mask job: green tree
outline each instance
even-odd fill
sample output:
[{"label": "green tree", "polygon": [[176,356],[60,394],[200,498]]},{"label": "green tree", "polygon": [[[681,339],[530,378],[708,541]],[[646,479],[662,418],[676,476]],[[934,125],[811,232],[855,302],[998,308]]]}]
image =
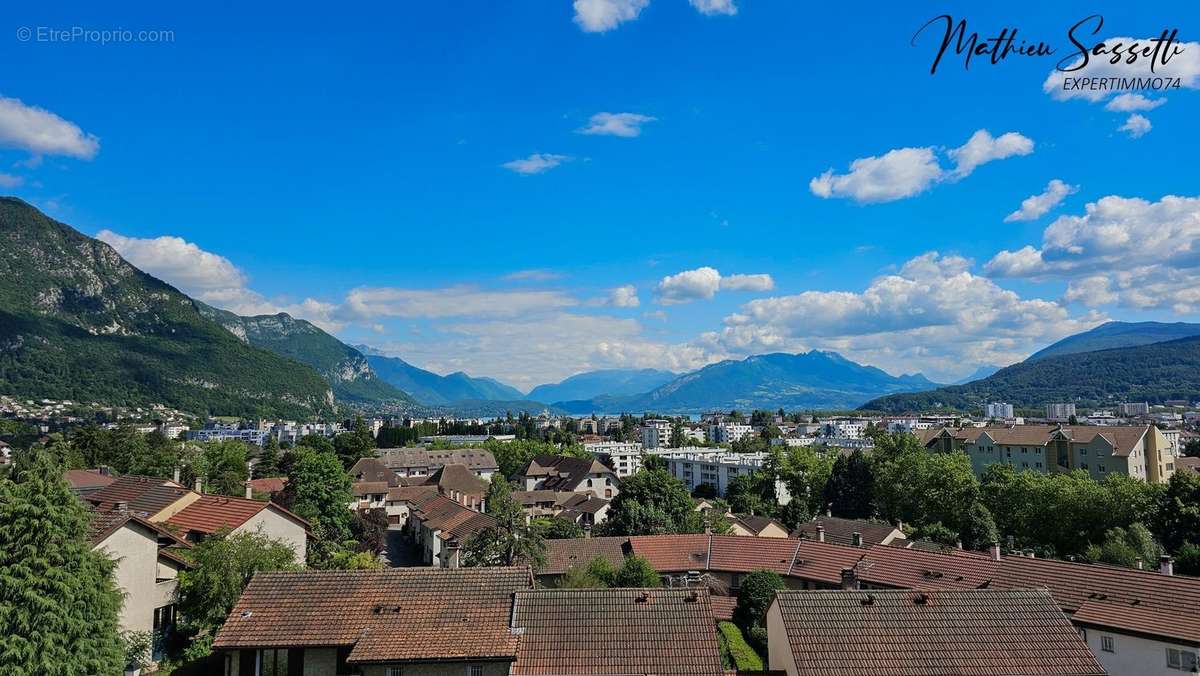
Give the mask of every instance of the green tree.
[{"label": "green tree", "polygon": [[375,439],[360,414],[356,418],[351,431],[338,434],[334,437],[333,444],[336,454],[346,469],[350,468],[361,458],[374,456]]},{"label": "green tree", "polygon": [[653,588],[661,586],[661,579],[656,571],[646,559],[632,554],[626,556],[622,566],[616,573],[608,585],[612,587],[631,588]]},{"label": "green tree", "polygon": [[207,468],[207,475],[205,485],[207,492],[233,496],[240,496],[244,494],[245,482],[248,478],[246,445],[241,440],[227,440],[229,441],[211,442],[206,443],[204,452]]},{"label": "green tree", "polygon": [[874,465],[876,506],[881,516],[889,520],[900,519],[919,527],[939,522],[956,533],[961,529],[965,509],[974,503],[980,495],[980,488],[969,459],[964,453],[930,453],[914,442],[912,446],[901,445],[893,451],[885,450]]},{"label": "green tree", "polygon": [[1110,529],[1106,534],[1102,543],[1089,545],[1085,552],[1085,559],[1090,562],[1108,564],[1133,568],[1139,558],[1144,565],[1155,566],[1163,550],[1154,539],[1149,530],[1141,524],[1134,524],[1127,529],[1119,527]]},{"label": "green tree", "polygon": [[348,507],[352,501],[351,481],[340,460],[332,453],[307,449],[297,451],[296,460],[289,473],[284,492],[284,501],[296,514],[309,521],[318,539],[308,549],[309,564],[318,568],[331,559],[351,535],[350,525],[352,514]]},{"label": "green tree", "polygon": [[189,652],[189,658],[199,658],[207,654],[213,635],[222,624],[255,573],[262,571],[293,570],[297,568],[296,553],[288,543],[272,539],[259,532],[230,534],[226,531],[206,539],[187,552],[192,567],[180,572],[176,593],[176,602],[184,629],[192,635],[196,649]]},{"label": "green tree", "polygon": [[747,514],[751,513],[763,515],[772,513],[776,501],[774,479],[764,472],[752,472],[748,474],[739,474],[728,481],[725,498],[728,502],[731,510],[736,514]]},{"label": "green tree", "polygon": [[487,527],[468,538],[462,549],[463,564],[467,566],[509,566],[525,563],[536,569],[544,565],[546,558],[546,544],[538,529],[527,524],[525,514],[520,504],[512,496],[512,484],[500,473],[493,476],[485,497],[486,510],[495,520],[495,525]]},{"label": "green tree", "polygon": [[1200,473],[1185,471],[1173,473],[1161,498],[1155,530],[1164,546],[1170,551],[1176,551],[1186,543],[1200,543]]},{"label": "green tree", "polygon": [[767,570],[760,570],[748,574],[742,579],[737,598],[737,603],[733,615],[733,622],[746,633],[753,627],[764,627],[766,611],[774,598],[775,592],[787,588],[780,574]]},{"label": "green tree", "polygon": [[545,517],[534,520],[533,524],[544,539],[566,539],[581,538],[585,536],[584,529],[574,522],[559,518]]},{"label": "green tree", "polygon": [[1200,576],[1200,545],[1191,543],[1185,543],[1176,553],[1175,569],[1180,575]]},{"label": "green tree", "polygon": [[999,542],[1000,535],[994,519],[985,505],[979,501],[975,501],[966,511],[963,518],[958,536],[960,541],[966,549],[985,550],[994,542]]},{"label": "green tree", "polygon": [[16,676],[107,674],[120,673],[125,665],[117,618],[123,599],[113,580],[114,562],[90,548],[89,514],[62,478],[62,469],[43,448],[36,447],[17,453],[11,477],[0,480],[0,673]]},{"label": "green tree", "polygon": [[617,575],[618,569],[607,559],[598,555],[592,559],[585,568],[586,575],[597,582],[596,587],[606,587],[611,586]]},{"label": "green tree", "polygon": [[278,441],[275,436],[270,436],[259,453],[254,468],[254,474],[259,477],[272,477],[280,475],[280,466],[281,456],[280,447]]},{"label": "green tree", "polygon": [[1185,442],[1181,453],[1186,457],[1200,457],[1200,438],[1192,438]]},{"label": "green tree", "polygon": [[702,532],[705,525],[703,517],[694,509],[693,502],[682,482],[672,476],[669,472],[660,469],[648,470],[644,469],[623,481],[619,494],[612,500],[609,518],[596,529],[610,535],[640,535]]},{"label": "green tree", "polygon": [[773,448],[771,464],[772,468],[767,472],[778,477],[785,485],[793,501],[800,501],[811,514],[822,510],[825,491],[833,468],[834,460],[826,455],[817,453],[812,447],[804,447],[790,448],[783,452]]},{"label": "green tree", "polygon": [[823,501],[837,517],[854,519],[867,519],[873,515],[874,491],[874,478],[871,464],[860,448],[848,456],[840,455],[832,466],[830,475],[823,492]]}]

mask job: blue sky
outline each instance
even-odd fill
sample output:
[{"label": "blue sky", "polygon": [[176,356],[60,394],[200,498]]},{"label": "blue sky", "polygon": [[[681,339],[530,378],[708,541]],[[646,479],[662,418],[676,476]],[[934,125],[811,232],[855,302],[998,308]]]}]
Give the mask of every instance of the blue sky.
[{"label": "blue sky", "polygon": [[[574,2],[404,3],[368,11],[268,7],[204,10],[159,3],[116,7],[83,3],[10,10],[0,40],[0,81],[0,192],[20,196],[88,234],[101,235],[134,263],[206,301],[247,314],[284,310],[317,322],[350,343],[364,342],[440,373],[463,369],[525,388],[591,368],[631,366],[686,370],[719,359],[769,351],[831,349],[894,373],[919,371],[949,381],[986,364],[1010,364],[1051,341],[1110,319],[1196,320],[1200,304],[1200,199],[1197,188],[1200,11],[1194,3],[1083,5],[1012,4],[992,9],[892,3],[872,7],[736,0],[580,0]],[[1067,98],[1049,80],[1057,58],[1011,57],[998,65],[948,55],[932,77],[928,72],[941,38],[934,29],[909,42],[922,23],[947,10],[987,38],[1007,26],[1069,54],[1068,28],[1093,13],[1103,14],[1104,28],[1086,39],[1149,38],[1176,27],[1185,50],[1158,73],[1179,77],[1180,88]],[[49,40],[49,30],[128,30],[134,41]],[[138,42],[140,31],[170,31],[170,38]],[[1126,72],[1145,74],[1144,59]]]}]

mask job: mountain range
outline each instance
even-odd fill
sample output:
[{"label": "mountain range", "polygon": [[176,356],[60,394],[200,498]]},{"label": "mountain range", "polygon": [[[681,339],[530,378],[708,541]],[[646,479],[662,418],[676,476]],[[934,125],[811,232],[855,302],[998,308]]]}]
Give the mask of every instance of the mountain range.
[{"label": "mountain range", "polygon": [[1185,323],[1135,322],[1119,322],[1113,321],[1101,325],[1091,330],[1067,337],[1031,355],[1025,361],[1030,362],[1053,356],[1151,344],[1200,335],[1200,324]]},{"label": "mountain range", "polygon": [[649,392],[657,387],[675,379],[679,375],[668,371],[653,369],[604,369],[577,374],[569,377],[558,383],[540,385],[532,389],[524,398],[535,401],[553,403],[563,401],[585,400],[603,396],[625,396]]},{"label": "mountain range", "polygon": [[133,267],[109,246],[50,218],[20,199],[0,196],[0,392],[12,395],[131,406],[157,403],[192,412],[251,417],[264,416],[300,418],[332,413],[335,398],[328,383],[310,367],[249,345],[203,315],[193,301],[173,287]]},{"label": "mountain range", "polygon": [[425,405],[440,405],[454,402],[474,400],[487,401],[510,401],[523,399],[521,391],[490,378],[470,376],[462,372],[456,372],[443,376],[412,365],[400,358],[385,355],[365,345],[356,345],[355,349],[365,355],[366,362],[383,381],[411,395]]},{"label": "mountain range", "polygon": [[1086,406],[1111,406],[1123,402],[1140,402],[1159,403],[1172,399],[1195,399],[1200,392],[1200,335],[1175,340],[1085,352],[1074,352],[1040,357],[1007,367],[986,378],[969,383],[922,392],[890,395],[867,402],[861,408],[889,412],[930,410],[944,408],[976,413],[987,401],[1011,402],[1016,408],[1035,408],[1054,402],[1074,403]]},{"label": "mountain range", "polygon": [[637,411],[652,411],[664,413],[692,413],[697,411],[765,408],[806,409],[840,409],[856,407],[871,398],[894,392],[906,392],[932,388],[937,385],[920,374],[892,376],[880,369],[855,363],[836,353],[816,350],[799,354],[777,353],[752,356],[742,360],[726,360],[680,376],[646,393],[624,397],[604,396],[584,401],[559,402],[557,406],[575,413]]}]

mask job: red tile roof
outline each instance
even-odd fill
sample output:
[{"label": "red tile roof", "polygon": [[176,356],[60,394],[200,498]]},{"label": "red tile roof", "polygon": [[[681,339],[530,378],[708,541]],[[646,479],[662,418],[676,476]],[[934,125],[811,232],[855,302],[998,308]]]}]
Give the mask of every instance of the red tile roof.
[{"label": "red tile roof", "polygon": [[[901,588],[938,589],[972,589],[987,584],[996,577],[999,571],[999,564],[984,554],[962,550],[952,550],[943,553],[919,549],[905,549],[883,546],[869,548],[863,563],[855,568],[860,580],[873,584]],[[1011,585],[1028,587],[1030,585]]]},{"label": "red tile roof", "polygon": [[100,505],[102,509],[110,509],[120,502],[125,502],[131,512],[141,515],[153,516],[189,493],[188,489],[170,480],[160,478],[132,475],[126,475],[118,478],[107,486],[87,494],[84,498],[93,504]]},{"label": "red tile roof", "polygon": [[719,621],[731,620],[738,601],[736,597],[731,596],[711,595],[710,598],[714,620]]},{"label": "red tile roof", "polygon": [[665,589],[522,590],[515,595],[513,623],[521,633],[521,641],[511,673],[515,676],[547,676],[567,674],[643,674],[705,676],[724,676],[709,597],[707,590]]},{"label": "red tile roof", "polygon": [[264,477],[257,479],[252,479],[250,482],[253,491],[264,493],[273,494],[283,491],[286,485],[287,477]]},{"label": "red tile roof", "polygon": [[251,581],[214,640],[214,648],[353,646],[347,661],[358,663],[412,660],[483,659],[514,659],[519,638],[509,629],[513,594],[532,585],[528,567],[504,568],[406,568],[379,570],[276,572],[258,573]]},{"label": "red tile roof", "polygon": [[115,477],[106,474],[102,474],[100,470],[82,469],[72,469],[65,472],[64,477],[70,485],[72,489],[78,492],[87,491],[93,491],[109,485],[115,481]]},{"label": "red tile roof", "polygon": [[990,590],[862,591],[781,591],[775,597],[798,676],[926,676],[933,674],[962,676],[1051,675],[1101,676],[1105,673],[1079,634],[1048,593],[1042,590]]},{"label": "red tile roof", "polygon": [[893,525],[862,520],[840,518],[821,515],[810,521],[799,524],[792,536],[813,540],[818,538],[817,526],[824,526],[825,541],[838,544],[851,545],[853,540],[853,533],[858,532],[862,537],[862,544],[867,545],[882,544],[897,530]]},{"label": "red tile roof", "polygon": [[235,529],[269,507],[302,525],[307,530],[309,526],[308,522],[276,504],[257,500],[226,496],[205,494],[166,520],[166,522],[185,531],[207,534],[215,533],[222,528]]},{"label": "red tile roof", "polygon": [[629,537],[593,537],[593,538],[546,539],[546,564],[537,571],[539,575],[563,574],[570,568],[576,566],[586,567],[595,557],[601,557],[617,567],[622,565],[628,549]]}]

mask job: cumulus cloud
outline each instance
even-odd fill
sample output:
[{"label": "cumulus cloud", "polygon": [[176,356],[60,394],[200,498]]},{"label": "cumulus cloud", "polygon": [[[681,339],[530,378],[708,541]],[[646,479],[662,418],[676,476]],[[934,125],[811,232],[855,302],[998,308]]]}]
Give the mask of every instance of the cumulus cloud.
[{"label": "cumulus cloud", "polygon": [[994,138],[986,129],[980,129],[973,134],[964,145],[947,151],[948,158],[954,162],[954,167],[948,170],[941,167],[935,147],[913,147],[894,149],[881,156],[871,156],[854,160],[846,174],[836,174],[830,169],[809,181],[810,192],[821,198],[848,198],[860,203],[877,203],[895,201],[922,193],[940,181],[961,179],[969,175],[979,166],[988,162],[1032,153],[1034,145],[1032,140],[1016,132],[1009,132]]},{"label": "cumulus cloud", "polygon": [[543,269],[527,269],[513,272],[503,276],[503,280],[512,281],[549,281],[559,279],[563,276],[562,274],[551,270]]},{"label": "cumulus cloud", "polygon": [[428,289],[413,289],[393,287],[363,287],[350,290],[339,311],[341,317],[352,320],[367,320],[387,317],[409,319],[439,319],[455,317],[489,317],[510,318],[577,305],[579,301],[562,291],[533,289],[501,290],[490,290],[468,285]]},{"label": "cumulus cloud", "polygon": [[823,198],[849,198],[861,203],[889,202],[918,194],[927,189],[943,175],[932,148],[898,148],[881,155],[854,159],[847,174],[836,174],[830,169],[810,181],[809,187],[813,194]]},{"label": "cumulus cloud", "polygon": [[1005,222],[1026,221],[1034,220],[1042,216],[1061,203],[1065,197],[1077,191],[1079,187],[1070,185],[1059,179],[1052,179],[1042,193],[1028,197],[1021,202],[1020,208],[1007,216],[1004,220]]},{"label": "cumulus cloud", "polygon": [[775,286],[773,278],[768,274],[735,274],[723,277],[722,276],[720,288],[722,289],[746,291],[755,291],[760,292],[773,290]]},{"label": "cumulus cloud", "polygon": [[1033,152],[1034,141],[1016,132],[1009,132],[994,138],[985,128],[976,131],[964,145],[949,151],[949,156],[956,164],[949,177],[957,179],[968,176],[979,166],[992,161],[1017,156],[1027,155]]},{"label": "cumulus cloud", "polygon": [[502,167],[523,175],[538,174],[550,170],[571,159],[569,156],[556,154],[535,153],[525,158],[513,160],[501,165]]},{"label": "cumulus cloud", "polygon": [[96,234],[96,238],[107,243],[133,265],[154,276],[169,282],[189,294],[207,291],[243,287],[247,278],[228,258],[203,250],[197,245],[175,236],[163,236],[151,238],[127,237],[106,229]]},{"label": "cumulus cloud", "polygon": [[608,301],[614,307],[628,308],[637,307],[640,305],[640,300],[637,294],[637,288],[633,285],[624,285],[611,289]]},{"label": "cumulus cloud", "polygon": [[738,10],[733,0],[689,0],[691,5],[702,14],[707,15],[736,15]]},{"label": "cumulus cloud", "polygon": [[1152,129],[1152,124],[1145,116],[1135,113],[1129,116],[1124,123],[1117,130],[1125,132],[1132,138],[1136,139],[1142,137]]},{"label": "cumulus cloud", "polygon": [[985,273],[993,277],[1062,278],[1070,280],[1063,300],[1095,307],[1114,303],[1136,309],[1169,309],[1181,313],[1193,312],[1200,304],[1200,198],[1167,196],[1155,202],[1137,198],[1108,196],[1086,205],[1084,215],[1062,215],[1044,230],[1041,247],[1026,246],[1014,251],[1000,251],[985,267]]},{"label": "cumulus cloud", "polygon": [[696,344],[716,353],[749,354],[780,350],[831,349],[861,362],[885,367],[893,373],[920,370],[939,377],[961,374],[963,364],[1018,362],[1042,344],[1091,327],[1104,319],[1095,313],[1073,318],[1060,303],[1039,299],[1025,299],[972,272],[970,259],[931,252],[908,261],[897,273],[876,278],[862,291],[807,291],[799,294],[752,300],[726,319],[722,331],[705,334]]},{"label": "cumulus cloud", "polygon": [[78,125],[68,121],[45,109],[27,105],[17,99],[0,96],[0,146],[22,149],[36,155],[58,155],[90,160],[99,152],[99,140],[96,136],[83,132]]},{"label": "cumulus cloud", "polygon": [[623,22],[635,20],[643,9],[649,4],[649,0],[574,0],[573,7],[575,12],[574,21],[584,32],[604,32],[614,29]]},{"label": "cumulus cloud", "polygon": [[642,129],[642,125],[656,120],[656,117],[633,113],[616,113],[600,112],[591,116],[588,125],[578,130],[578,133],[589,135],[604,135],[630,138],[640,136]]},{"label": "cumulus cloud", "polygon": [[1152,110],[1166,103],[1166,98],[1149,99],[1141,94],[1131,93],[1127,92],[1118,95],[1111,100],[1106,104],[1105,109],[1112,112],[1128,112],[1147,111]]},{"label": "cumulus cloud", "polygon": [[[1176,42],[1184,51],[1173,56],[1165,66],[1159,62],[1151,72],[1152,59],[1140,58],[1133,64],[1126,63],[1124,59],[1114,65],[1106,57],[1090,57],[1086,66],[1069,72],[1064,72],[1056,69],[1050,72],[1043,83],[1043,91],[1057,101],[1082,100],[1092,102],[1100,102],[1114,95],[1115,91],[1111,89],[1069,87],[1068,79],[1083,78],[1136,78],[1141,77],[1178,78],[1182,87],[1194,89],[1200,88],[1200,42]],[[1133,43],[1138,43],[1143,47],[1148,46],[1148,39],[1136,39],[1125,37],[1112,37],[1104,40],[1105,45],[1112,49],[1120,44],[1131,52]],[[1082,62],[1082,58],[1075,58],[1067,68],[1077,68]]]}]

